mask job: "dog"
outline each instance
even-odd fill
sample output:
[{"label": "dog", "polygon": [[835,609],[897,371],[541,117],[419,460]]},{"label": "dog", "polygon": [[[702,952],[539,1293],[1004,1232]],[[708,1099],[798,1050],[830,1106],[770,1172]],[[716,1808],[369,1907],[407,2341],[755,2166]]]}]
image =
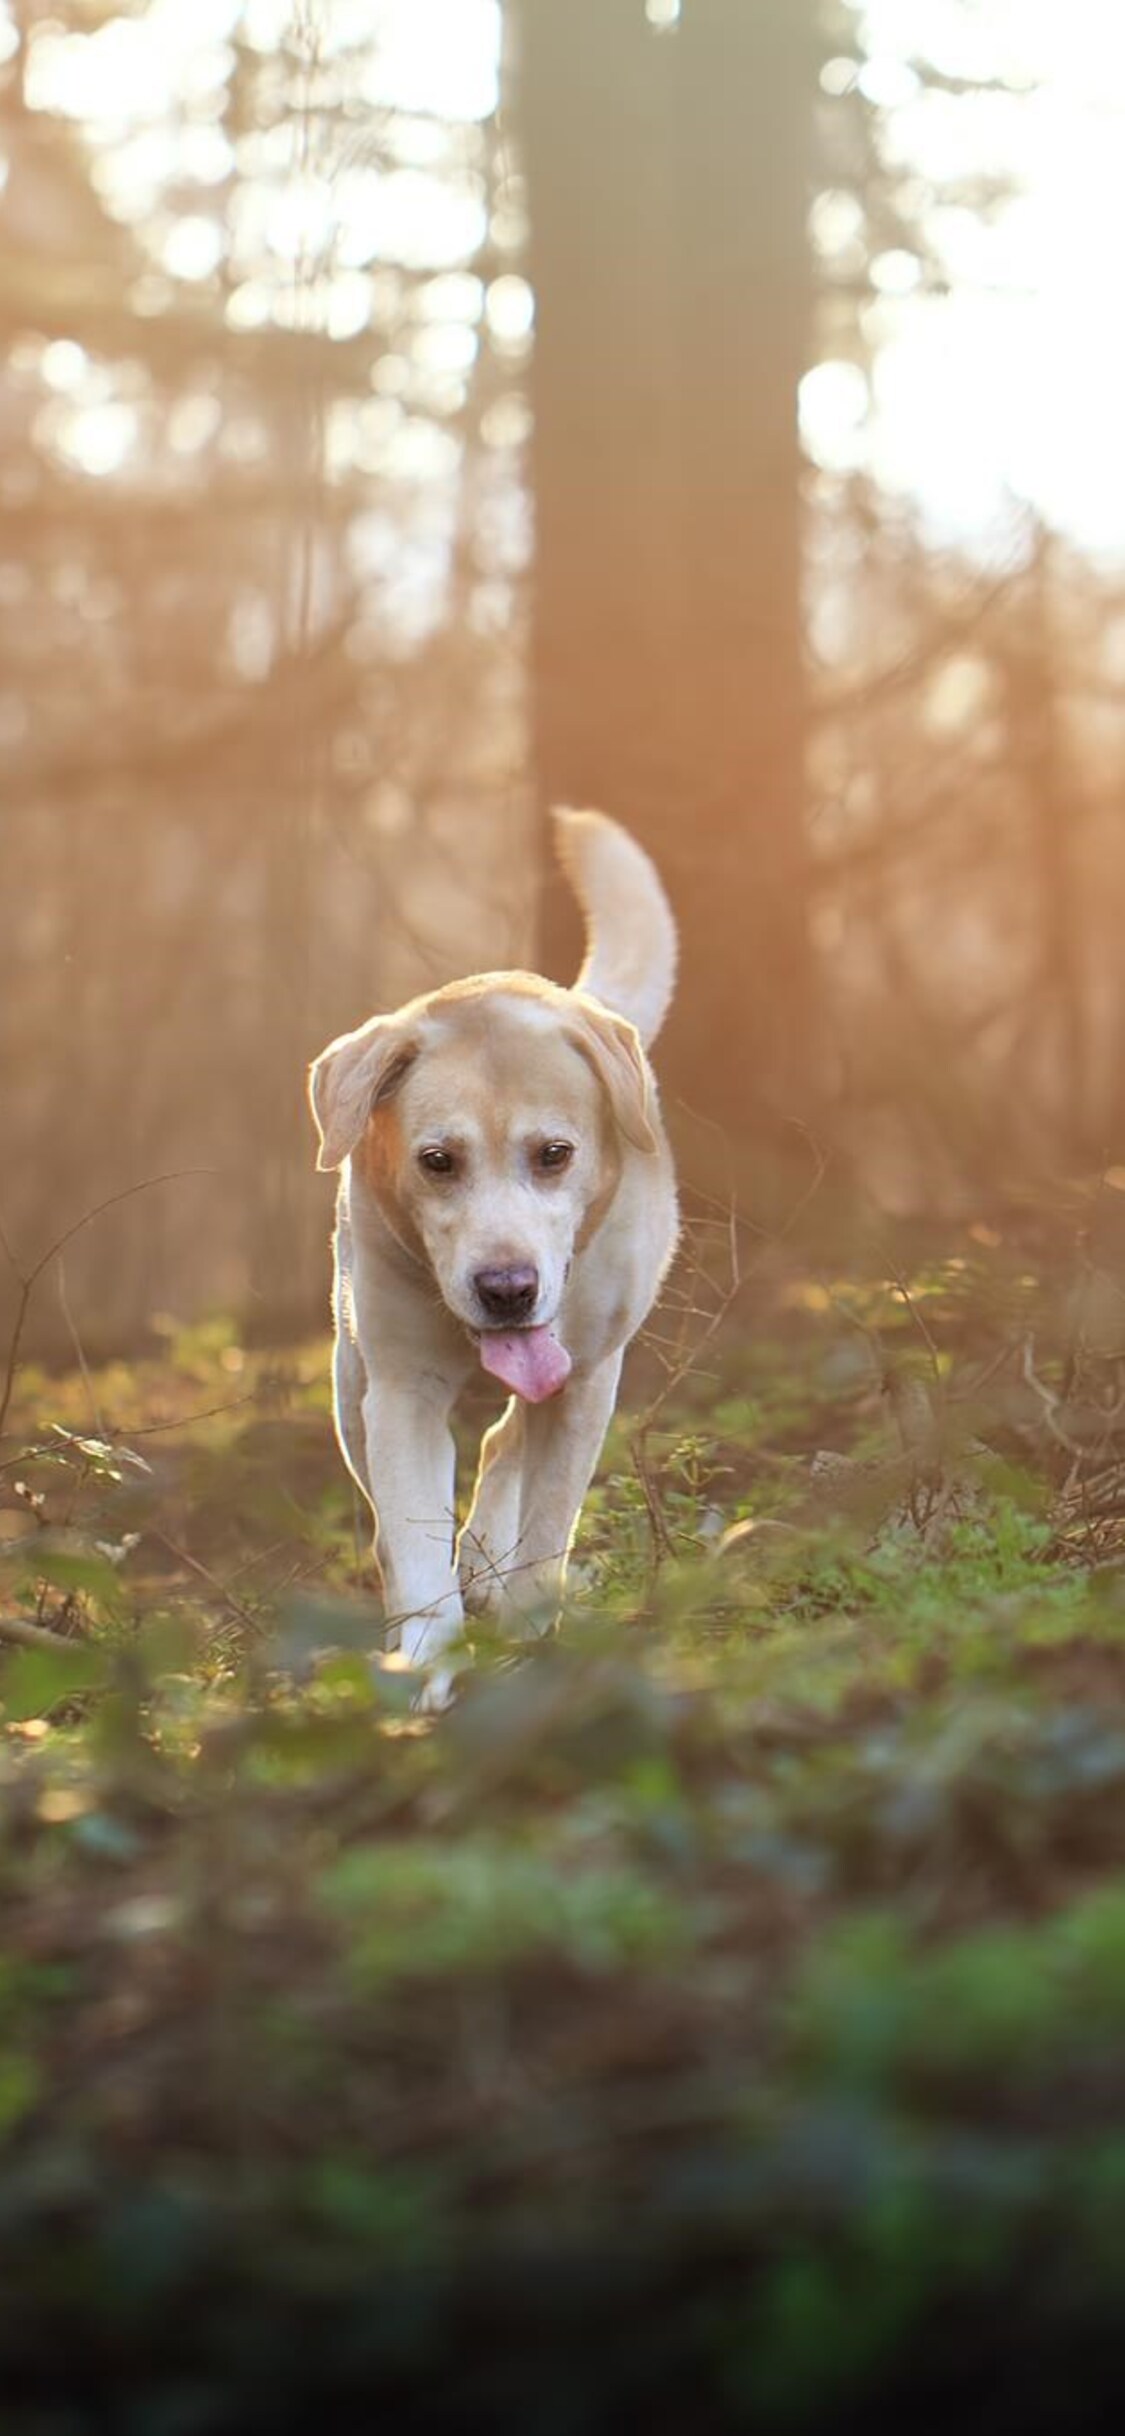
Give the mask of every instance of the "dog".
[{"label": "dog", "polygon": [[[651,860],[620,825],[593,811],[554,814],[558,854],[584,914],[587,952],[571,989],[521,970],[459,979],[333,1040],[310,1067],[309,1090],[322,1170],[340,1170],[334,1249],[334,1417],[343,1458],[375,1516],[375,1551],[387,1616],[408,1666],[430,1669],[464,1632],[465,1613],[488,1613],[524,1632],[554,1622],[580,1511],[613,1413],[624,1350],[652,1308],[677,1244],[678,1216],[673,1166],[646,1052],[670,1004],[676,973],[677,929]],[[511,1391],[503,1416],[484,1435],[470,1513],[455,1541],[453,1406],[475,1364]]]}]

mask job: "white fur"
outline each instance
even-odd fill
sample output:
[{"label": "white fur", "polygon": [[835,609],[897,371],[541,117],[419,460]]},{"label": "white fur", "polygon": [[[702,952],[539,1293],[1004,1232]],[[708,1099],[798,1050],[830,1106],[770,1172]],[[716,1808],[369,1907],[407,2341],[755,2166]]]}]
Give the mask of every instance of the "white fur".
[{"label": "white fur", "polygon": [[669,904],[651,860],[620,825],[593,811],[559,810],[554,815],[559,856],[578,897],[587,925],[586,956],[575,986],[625,1016],[635,1025],[646,1048],[657,1036],[671,1003],[677,968],[677,934]]},{"label": "white fur", "polygon": [[[673,1171],[644,1048],[667,1007],[675,971],[675,927],[655,871],[637,844],[602,815],[558,814],[561,848],[587,917],[587,956],[572,991],[523,973],[482,976],[432,993],[333,1042],[314,1063],[309,1086],[324,1166],[341,1166],[335,1250],[335,1411],[344,1458],[376,1515],[375,1543],[387,1610],[411,1664],[429,1667],[462,1632],[465,1606],[544,1626],[556,1612],[577,1520],[613,1409],[624,1349],[650,1309],[675,1248],[677,1217]],[[486,1321],[475,1279],[482,1268],[530,1263],[540,1283],[527,1325],[550,1326],[572,1359],[571,1376],[558,1396],[535,1406],[515,1398],[485,1437],[470,1512],[455,1545],[452,1407],[479,1358],[473,1335]],[[419,1165],[419,1152],[437,1145],[455,1157],[455,1174],[436,1179]],[[573,1152],[564,1174],[541,1173],[541,1144],[562,1140]]]}]

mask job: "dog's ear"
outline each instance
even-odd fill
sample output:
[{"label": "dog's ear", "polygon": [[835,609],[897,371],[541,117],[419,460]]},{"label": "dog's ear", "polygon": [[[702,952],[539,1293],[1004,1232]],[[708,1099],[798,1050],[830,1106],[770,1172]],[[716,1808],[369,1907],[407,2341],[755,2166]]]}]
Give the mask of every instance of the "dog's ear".
[{"label": "dog's ear", "polygon": [[391,1098],[419,1053],[419,1042],[404,1031],[400,1017],[392,1015],[373,1018],[358,1030],[335,1039],[312,1064],[309,1077],[309,1101],[321,1140],[317,1163],[320,1170],[337,1169],[360,1141],[373,1107]]},{"label": "dog's ear", "polygon": [[584,999],[574,1019],[570,1035],[576,1047],[593,1068],[606,1093],[615,1122],[625,1139],[642,1152],[655,1154],[659,1143],[651,1118],[652,1096],[648,1067],[637,1028],[624,1017],[605,1009],[593,999]]}]

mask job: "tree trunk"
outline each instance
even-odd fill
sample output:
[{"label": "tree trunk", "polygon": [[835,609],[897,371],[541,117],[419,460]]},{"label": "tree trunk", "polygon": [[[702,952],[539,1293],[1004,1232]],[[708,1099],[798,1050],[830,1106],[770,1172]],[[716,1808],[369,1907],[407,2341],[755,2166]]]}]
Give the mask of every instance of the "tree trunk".
[{"label": "tree trunk", "polygon": [[[654,852],[675,902],[684,944],[681,988],[659,1063],[671,1092],[734,1139],[751,1133],[767,1108],[796,1114],[807,1106],[811,987],[804,854],[797,382],[807,359],[809,289],[805,232],[815,63],[815,0],[687,0],[677,27],[657,33],[638,0],[516,0],[516,92],[530,202],[537,331],[533,379],[536,540],[533,669],[537,780],[543,802],[589,803],[619,815]],[[543,961],[564,980],[572,975],[577,942],[549,882]]]}]

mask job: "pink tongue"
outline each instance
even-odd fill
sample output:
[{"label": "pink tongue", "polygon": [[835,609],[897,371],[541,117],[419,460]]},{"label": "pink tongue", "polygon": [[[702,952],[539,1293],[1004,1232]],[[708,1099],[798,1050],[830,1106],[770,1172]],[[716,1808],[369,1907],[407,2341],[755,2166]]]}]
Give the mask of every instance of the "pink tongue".
[{"label": "pink tongue", "polygon": [[571,1359],[548,1325],[508,1332],[483,1331],[479,1341],[482,1366],[524,1400],[534,1404],[547,1400],[563,1387],[571,1371]]}]

